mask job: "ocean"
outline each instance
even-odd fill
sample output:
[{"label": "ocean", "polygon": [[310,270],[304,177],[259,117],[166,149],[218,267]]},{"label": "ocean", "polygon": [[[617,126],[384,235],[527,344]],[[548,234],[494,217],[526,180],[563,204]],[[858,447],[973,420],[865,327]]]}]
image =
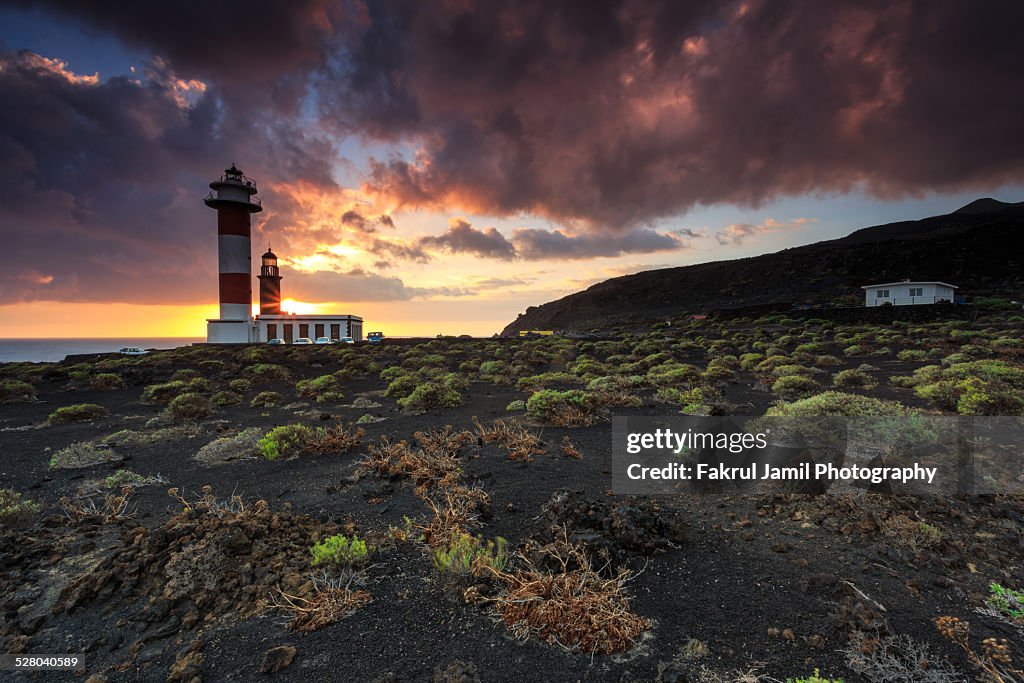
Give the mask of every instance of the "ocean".
[{"label": "ocean", "polygon": [[116,352],[122,347],[136,346],[145,349],[167,349],[185,346],[198,342],[205,342],[205,338],[163,337],[165,338],[86,338],[74,339],[56,338],[34,339],[0,339],[0,362],[18,362],[23,361],[38,362],[63,360],[67,355],[93,353]]}]

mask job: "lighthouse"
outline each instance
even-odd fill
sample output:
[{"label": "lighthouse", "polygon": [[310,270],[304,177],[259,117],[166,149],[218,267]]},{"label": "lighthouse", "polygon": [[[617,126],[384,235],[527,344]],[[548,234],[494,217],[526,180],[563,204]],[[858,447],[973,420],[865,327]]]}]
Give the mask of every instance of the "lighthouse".
[{"label": "lighthouse", "polygon": [[216,344],[279,343],[324,344],[361,341],[363,319],[358,315],[326,313],[297,314],[282,311],[282,278],[277,256],[269,247],[263,255],[259,276],[259,315],[254,318],[252,312],[251,233],[251,214],[262,211],[262,203],[257,197],[257,184],[233,164],[221,177],[210,183],[211,192],[204,198],[206,205],[217,210],[220,318],[207,320],[207,342]]},{"label": "lighthouse", "polygon": [[281,313],[281,277],[277,257],[268,246],[267,252],[263,254],[260,274],[258,277],[260,285],[260,316],[271,315],[277,315]]},{"label": "lighthouse", "polygon": [[251,312],[252,301],[251,264],[251,214],[263,211],[257,192],[256,183],[233,164],[221,177],[210,183],[211,192],[205,197],[205,204],[218,212],[219,318],[208,322],[208,343],[244,343],[255,341],[256,332]]}]

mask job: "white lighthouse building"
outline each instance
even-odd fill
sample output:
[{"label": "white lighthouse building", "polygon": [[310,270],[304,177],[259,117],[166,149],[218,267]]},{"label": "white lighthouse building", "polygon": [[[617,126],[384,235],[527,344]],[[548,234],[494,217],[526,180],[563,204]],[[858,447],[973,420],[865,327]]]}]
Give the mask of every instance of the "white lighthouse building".
[{"label": "white lighthouse building", "polygon": [[362,318],[351,314],[300,314],[286,313],[281,310],[281,276],[276,255],[269,249],[263,254],[260,275],[260,315],[252,316],[251,231],[251,214],[262,211],[261,201],[255,196],[258,192],[256,183],[232,164],[221,177],[210,183],[211,191],[203,201],[218,212],[219,318],[207,320],[207,343],[258,343],[280,338],[287,344],[299,338],[325,338],[334,340],[349,337],[357,341],[362,339]]}]

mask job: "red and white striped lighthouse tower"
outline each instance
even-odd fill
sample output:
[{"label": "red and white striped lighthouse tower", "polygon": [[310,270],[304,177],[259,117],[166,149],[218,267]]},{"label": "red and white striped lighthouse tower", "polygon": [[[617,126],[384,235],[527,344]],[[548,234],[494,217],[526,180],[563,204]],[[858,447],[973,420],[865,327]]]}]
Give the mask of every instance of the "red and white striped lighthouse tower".
[{"label": "red and white striped lighthouse tower", "polygon": [[254,341],[254,328],[252,319],[251,230],[250,214],[262,211],[261,201],[254,196],[257,192],[256,183],[232,164],[220,178],[210,183],[211,192],[205,197],[206,205],[217,210],[218,222],[219,288],[220,318],[208,321],[208,342],[221,343],[243,343]]}]

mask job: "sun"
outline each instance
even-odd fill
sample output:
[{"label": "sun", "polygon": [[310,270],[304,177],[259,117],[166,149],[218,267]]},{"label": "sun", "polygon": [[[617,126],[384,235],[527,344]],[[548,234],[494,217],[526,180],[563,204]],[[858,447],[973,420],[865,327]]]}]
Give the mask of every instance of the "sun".
[{"label": "sun", "polygon": [[315,304],[297,301],[292,299],[284,299],[281,303],[281,310],[286,313],[293,314],[311,314],[317,312],[317,305]]}]

